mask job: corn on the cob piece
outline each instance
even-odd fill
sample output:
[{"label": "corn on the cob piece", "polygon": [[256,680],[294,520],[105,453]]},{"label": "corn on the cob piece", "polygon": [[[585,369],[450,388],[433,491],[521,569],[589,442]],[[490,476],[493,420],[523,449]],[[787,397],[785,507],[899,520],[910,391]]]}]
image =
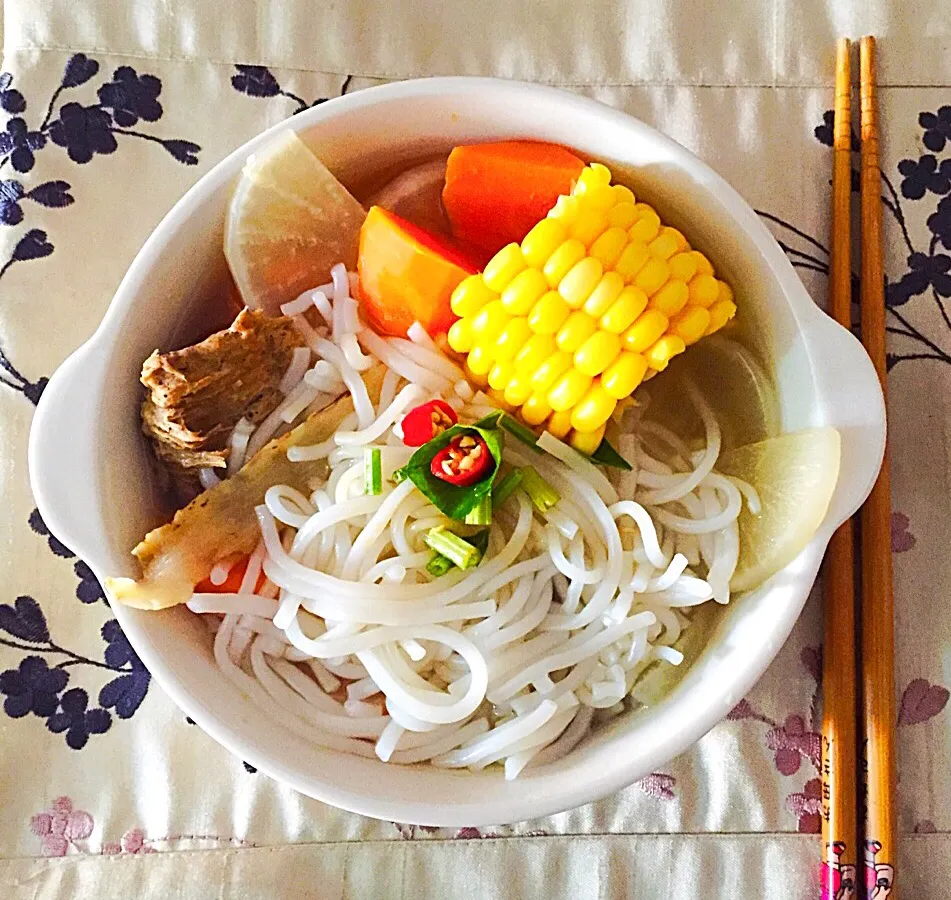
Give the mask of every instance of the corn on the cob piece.
[{"label": "corn on the cob piece", "polygon": [[737,312],[731,288],[715,276],[712,265],[677,229],[664,225],[655,211],[622,185],[611,185],[611,172],[603,165],[591,164],[582,172],[572,194],[560,197],[546,218],[537,224],[520,244],[510,244],[496,254],[482,273],[465,279],[452,294],[451,307],[460,318],[449,331],[449,345],[466,355],[469,375],[508,407],[517,408],[528,425],[543,427],[587,454],[595,449],[613,412],[641,383],[666,368],[670,359],[698,340],[722,328]]}]

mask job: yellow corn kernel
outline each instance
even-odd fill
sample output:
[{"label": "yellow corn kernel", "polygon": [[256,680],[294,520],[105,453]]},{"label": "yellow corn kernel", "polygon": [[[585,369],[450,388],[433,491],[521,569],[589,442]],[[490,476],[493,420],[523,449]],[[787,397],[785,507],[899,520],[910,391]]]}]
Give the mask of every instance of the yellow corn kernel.
[{"label": "yellow corn kernel", "polygon": [[495,389],[489,388],[487,391],[488,396],[500,407],[510,413],[514,413],[515,409],[511,404],[509,404],[505,401],[503,392]]},{"label": "yellow corn kernel", "polygon": [[618,273],[608,271],[603,274],[598,284],[591,293],[584,305],[584,311],[594,318],[598,318],[611,306],[621,293],[624,288],[624,280]]},{"label": "yellow corn kernel", "polygon": [[584,195],[594,188],[600,186],[609,186],[611,178],[611,171],[605,166],[598,163],[590,163],[580,174],[576,186],[575,193],[579,195]]},{"label": "yellow corn kernel", "polygon": [[556,334],[556,343],[560,349],[569,353],[574,353],[597,329],[596,321],[581,310],[576,310],[568,318]]},{"label": "yellow corn kernel", "polygon": [[623,185],[618,184],[611,187],[614,197],[614,201],[616,205],[627,204],[636,204],[636,198],[632,191],[627,187]]},{"label": "yellow corn kernel", "polygon": [[648,245],[648,249],[652,256],[667,260],[675,254],[679,250],[677,238],[669,232],[675,232],[675,229],[661,228],[660,233]]},{"label": "yellow corn kernel", "polygon": [[505,401],[513,406],[518,407],[525,403],[532,394],[531,380],[530,375],[516,372],[505,387],[503,394]]},{"label": "yellow corn kernel", "polygon": [[602,427],[609,419],[617,404],[617,399],[610,395],[597,379],[590,387],[581,400],[574,405],[571,418],[572,427],[579,432],[592,432]]},{"label": "yellow corn kernel", "polygon": [[625,349],[638,353],[643,352],[665,333],[668,325],[668,317],[658,310],[648,310],[644,311],[622,336],[622,342]]},{"label": "yellow corn kernel", "polygon": [[638,240],[648,243],[658,236],[661,226],[661,221],[656,212],[649,205],[638,203],[635,208],[640,212],[637,220],[630,228],[628,233],[632,240]]},{"label": "yellow corn kernel", "polygon": [[502,330],[497,338],[495,347],[496,359],[502,361],[513,359],[533,334],[526,319],[520,315],[511,319]]},{"label": "yellow corn kernel", "polygon": [[671,320],[671,331],[683,339],[684,343],[689,346],[701,338],[705,333],[710,323],[711,318],[710,313],[707,309],[697,306],[691,306]]},{"label": "yellow corn kernel", "polygon": [[585,245],[577,239],[569,238],[562,243],[552,254],[545,263],[543,267],[543,272],[551,288],[556,289],[561,281],[572,268],[586,256]]},{"label": "yellow corn kernel", "polygon": [[488,383],[490,387],[496,390],[503,390],[510,381],[514,373],[514,366],[507,360],[502,362],[497,362],[493,365],[488,374]]},{"label": "yellow corn kernel", "polygon": [[645,351],[644,355],[649,367],[657,371],[664,371],[671,358],[684,351],[686,345],[682,338],[671,334],[667,334],[659,339],[652,347]]},{"label": "yellow corn kernel", "polygon": [[547,280],[537,268],[528,268],[516,275],[503,291],[500,298],[504,308],[512,315],[523,316],[529,312],[535,303],[548,289]]},{"label": "yellow corn kernel", "polygon": [[482,276],[486,286],[497,293],[501,293],[513,278],[527,266],[519,245],[513,242],[499,250],[486,265]]},{"label": "yellow corn kernel", "polygon": [[648,299],[643,290],[632,285],[624,288],[614,302],[602,315],[600,319],[600,326],[607,331],[617,334],[621,334],[632,324],[648,305]]},{"label": "yellow corn kernel", "polygon": [[711,334],[723,327],[735,315],[737,307],[732,301],[726,300],[716,302],[709,310],[710,314],[710,322],[705,333],[707,335]]},{"label": "yellow corn kernel", "polygon": [[578,196],[582,197],[584,205],[590,210],[595,210],[604,213],[617,203],[612,188],[607,185],[601,184],[587,187],[580,181],[577,187]]},{"label": "yellow corn kernel", "polygon": [[687,283],[693,278],[697,271],[697,263],[691,252],[681,252],[676,254],[668,260],[668,264],[672,278],[677,278],[682,280]]},{"label": "yellow corn kernel", "polygon": [[626,282],[631,282],[650,257],[645,243],[639,240],[631,240],[622,253],[614,267],[614,271],[623,277]]},{"label": "yellow corn kernel", "polygon": [[601,278],[603,270],[600,262],[591,256],[587,256],[579,262],[574,265],[561,281],[557,290],[566,301],[569,307],[576,310],[582,307]]},{"label": "yellow corn kernel", "polygon": [[580,214],[576,218],[569,227],[569,237],[579,240],[586,247],[590,246],[608,227],[607,217],[605,213],[594,209],[587,208]]},{"label": "yellow corn kernel", "polygon": [[628,237],[625,229],[618,227],[610,227],[601,234],[591,245],[588,252],[590,256],[598,260],[605,270],[611,269],[617,261],[628,242]]},{"label": "yellow corn kernel", "polygon": [[466,353],[472,349],[474,341],[474,337],[471,326],[471,322],[468,319],[460,318],[450,328],[447,336],[450,347],[457,352],[462,353]]},{"label": "yellow corn kernel", "polygon": [[658,309],[669,317],[676,315],[686,306],[689,298],[689,292],[687,284],[677,279],[670,279],[652,297],[650,303],[651,308]]},{"label": "yellow corn kernel", "polygon": [[483,343],[489,345],[494,342],[511,318],[502,305],[500,300],[493,300],[481,309],[472,320],[472,331],[476,342]]},{"label": "yellow corn kernel", "polygon": [[468,354],[467,361],[467,367],[478,378],[483,379],[487,376],[494,363],[494,354],[490,348],[481,343],[477,343]]},{"label": "yellow corn kernel", "polygon": [[610,227],[620,227],[626,231],[632,227],[638,218],[638,213],[634,202],[623,202],[612,208],[608,213],[608,222]]},{"label": "yellow corn kernel", "polygon": [[628,397],[637,387],[643,379],[647,370],[647,361],[642,354],[628,351],[624,351],[601,375],[601,384],[609,395],[617,399]]},{"label": "yellow corn kernel", "polygon": [[551,335],[543,334],[533,334],[518,352],[513,361],[517,373],[526,373],[530,375],[547,359],[556,352],[556,344],[554,339]]},{"label": "yellow corn kernel", "polygon": [[650,298],[665,284],[669,276],[669,270],[666,261],[652,256],[644,265],[637,274],[634,281]]},{"label": "yellow corn kernel", "polygon": [[704,274],[714,274],[713,266],[703,253],[695,250],[690,252],[691,257],[694,259],[697,267],[697,272]]},{"label": "yellow corn kernel", "polygon": [[452,311],[458,316],[467,317],[474,315],[487,303],[496,298],[496,294],[486,286],[481,275],[476,274],[463,279],[452,293],[450,303]]},{"label": "yellow corn kernel", "polygon": [[717,301],[719,294],[719,286],[717,281],[711,274],[699,272],[689,283],[689,301],[691,305],[697,305],[707,308]]},{"label": "yellow corn kernel", "polygon": [[539,366],[532,376],[532,386],[534,390],[545,393],[559,377],[571,368],[573,361],[572,354],[562,351],[557,351]]},{"label": "yellow corn kernel", "polygon": [[654,369],[648,368],[644,377],[643,381],[645,382],[656,376],[658,373],[658,371]]},{"label": "yellow corn kernel", "polygon": [[586,375],[575,368],[570,368],[552,385],[547,394],[547,399],[553,410],[559,412],[568,410],[575,406],[587,392],[592,382],[591,376]]},{"label": "yellow corn kernel", "polygon": [[546,216],[555,219],[561,222],[563,226],[567,227],[579,214],[582,208],[580,200],[576,197],[571,195],[561,195],[557,199],[555,204]]},{"label": "yellow corn kernel", "polygon": [[690,249],[687,241],[684,235],[676,228],[669,226],[664,226],[661,230],[661,235],[665,235],[670,236],[674,240],[676,247],[676,252],[684,252]]},{"label": "yellow corn kernel", "polygon": [[595,376],[599,374],[611,363],[621,350],[621,342],[617,334],[599,330],[593,334],[574,352],[574,366],[585,374]]},{"label": "yellow corn kernel", "polygon": [[555,218],[546,218],[537,223],[528,233],[521,244],[524,259],[529,266],[536,269],[541,269],[547,260],[564,241],[567,236],[566,226]]},{"label": "yellow corn kernel", "polygon": [[544,394],[537,391],[530,395],[521,408],[521,416],[528,425],[533,426],[539,425],[546,420],[552,411]]},{"label": "yellow corn kernel", "polygon": [[604,436],[606,427],[602,426],[594,431],[586,432],[580,432],[573,429],[568,436],[568,442],[575,450],[585,455],[590,456],[596,451]]},{"label": "yellow corn kernel", "polygon": [[561,439],[565,437],[569,432],[571,428],[571,410],[565,410],[552,413],[547,422],[545,428],[555,437]]},{"label": "yellow corn kernel", "polygon": [[549,291],[538,300],[530,312],[528,318],[529,327],[538,334],[555,334],[570,315],[570,309],[562,296],[557,291]]},{"label": "yellow corn kernel", "polygon": [[718,301],[724,301],[735,302],[734,298],[734,294],[730,286],[726,282],[718,280]]}]

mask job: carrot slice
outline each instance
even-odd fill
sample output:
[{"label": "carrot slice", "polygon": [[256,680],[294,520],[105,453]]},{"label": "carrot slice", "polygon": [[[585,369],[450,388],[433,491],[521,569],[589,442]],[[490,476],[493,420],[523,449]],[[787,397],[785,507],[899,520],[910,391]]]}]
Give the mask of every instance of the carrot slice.
[{"label": "carrot slice", "polygon": [[[248,565],[249,558],[245,556],[235,562],[231,567],[224,582],[220,584],[215,584],[207,577],[198,583],[194,589],[196,593],[238,593]],[[260,573],[253,590],[258,592],[266,581],[265,576]]]},{"label": "carrot slice", "polygon": [[467,276],[478,270],[467,257],[445,239],[426,231],[391,212],[374,205],[370,210],[361,229],[358,260],[359,288],[361,310],[369,324],[380,334],[405,337],[409,327],[417,320],[433,336],[446,332],[456,319],[450,308],[450,297],[455,287]]},{"label": "carrot slice", "polygon": [[443,201],[455,238],[493,254],[509,243],[521,241],[533,226],[547,214],[560,195],[568,193],[586,165],[579,157],[562,146],[523,140],[455,147],[449,156],[443,193]]}]

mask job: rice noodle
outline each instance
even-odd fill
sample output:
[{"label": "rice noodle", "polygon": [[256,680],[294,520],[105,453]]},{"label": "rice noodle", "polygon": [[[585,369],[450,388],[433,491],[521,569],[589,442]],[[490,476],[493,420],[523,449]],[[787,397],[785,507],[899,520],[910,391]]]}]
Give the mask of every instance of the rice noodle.
[{"label": "rice noodle", "polygon": [[[501,762],[506,779],[561,758],[583,740],[595,723],[634,704],[639,678],[650,660],[683,661],[677,645],[690,622],[676,610],[712,600],[726,603],[739,552],[737,517],[744,501],[755,512],[760,502],[753,487],[715,472],[721,433],[713,412],[695,388],[687,392],[704,425],[704,446],[694,451],[664,426],[642,420],[643,407],[630,407],[616,417],[623,429],[618,448],[632,464],[631,472],[607,472],[546,431],[538,441],[539,454],[510,439],[502,452],[506,466],[533,466],[563,498],[543,516],[520,487],[494,515],[484,556],[476,567],[435,577],[426,570],[434,555],[422,538],[434,526],[457,528],[407,479],[395,485],[389,479],[414,453],[402,444],[401,418],[413,407],[437,395],[455,407],[465,423],[497,409],[491,398],[468,382],[460,365],[446,356],[417,322],[403,338],[383,338],[361,324],[353,296],[355,277],[335,265],[331,283],[305,292],[281,309],[294,319],[308,346],[296,349],[280,386],[285,400],[255,429],[243,420],[229,438],[229,474],[276,432],[346,389],[355,406],[331,440],[288,450],[290,461],[326,460],[326,479],[306,493],[275,483],[256,510],[262,539],[234,593],[194,593],[187,607],[208,617],[215,632],[215,659],[223,674],[282,726],[319,744],[396,764],[420,762],[477,770]],[[379,448],[384,480],[380,494],[363,494],[363,459],[367,447]],[[387,367],[377,404],[372,404],[362,374],[378,361]],[[223,583],[234,560],[223,560],[212,569],[213,584]],[[314,307],[319,328],[304,317]]]}]

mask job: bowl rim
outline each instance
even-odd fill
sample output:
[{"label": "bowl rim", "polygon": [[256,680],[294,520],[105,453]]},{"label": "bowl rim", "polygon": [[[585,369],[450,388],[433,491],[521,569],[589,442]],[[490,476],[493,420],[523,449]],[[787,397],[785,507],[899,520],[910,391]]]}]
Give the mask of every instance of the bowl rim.
[{"label": "bowl rim", "polygon": [[[817,308],[768,229],[744,199],[720,176],[687,149],[635,117],[597,101],[545,85],[491,78],[456,76],[391,82],[333,99],[269,127],[218,162],[184,194],[159,223],[134,258],[96,331],[54,374],[39,405],[30,437],[30,471],[38,506],[49,527],[83,557],[81,538],[66,539],[74,529],[60,514],[57,503],[44,482],[42,436],[57,394],[68,386],[82,362],[91,361],[100,345],[108,345],[99,364],[107,368],[121,317],[177,230],[188,220],[199,204],[236,176],[250,154],[286,128],[302,133],[317,123],[393,100],[433,97],[449,93],[458,98],[490,90],[513,100],[555,104],[559,114],[594,113],[662,146],[676,164],[704,177],[706,189],[725,205],[762,254],[801,331],[823,332],[826,338],[845,347],[858,342]],[[340,808],[375,818],[444,826],[481,825],[522,820],[563,811],[613,793],[645,775],[645,760],[621,761],[609,772],[600,772],[548,795],[520,801],[514,811],[510,802],[455,803],[436,807],[423,801],[380,801],[371,790],[356,792],[288,766],[259,750],[256,739],[197,702],[180,676],[165,664],[161,653],[141,630],[130,610],[108,599],[133,647],[159,685],[183,711],[220,744],[265,773],[303,793]],[[748,664],[720,686],[719,699],[656,745],[646,771],[678,755],[706,734],[763,674],[794,627],[810,590],[805,587],[788,615],[750,655]],[[861,504],[875,480],[878,467],[865,473],[867,485],[853,486],[853,495],[833,519],[826,521],[798,561],[810,587],[829,538],[836,527]],[[868,415],[881,434],[880,446],[870,450],[882,462],[885,439],[884,401]],[[96,576],[102,578],[94,560],[86,559]]]}]

